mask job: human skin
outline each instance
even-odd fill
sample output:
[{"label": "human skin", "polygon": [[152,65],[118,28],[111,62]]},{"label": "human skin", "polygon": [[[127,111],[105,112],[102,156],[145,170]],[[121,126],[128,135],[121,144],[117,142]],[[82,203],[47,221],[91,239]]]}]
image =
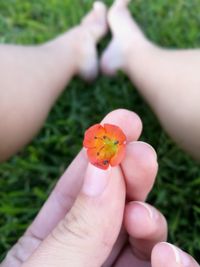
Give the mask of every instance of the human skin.
[{"label": "human skin", "polygon": [[60,179],[53,191],[36,218],[19,241],[9,252],[1,267],[34,267],[38,266],[42,267],[51,266],[58,267],[62,266],[77,267],[112,267],[176,267],[181,266],[197,267],[198,265],[192,257],[174,246],[166,242],[167,232],[167,225],[164,216],[155,208],[144,202],[154,183],[158,167],[156,153],[151,146],[143,142],[138,141],[142,128],[141,120],[135,113],[125,110],[117,110],[110,113],[104,118],[103,123],[111,123],[120,127],[126,135],[128,142],[126,156],[119,167],[110,168],[106,171],[100,170],[89,163],[84,150],[81,151]]},{"label": "human skin", "polygon": [[132,17],[127,7],[130,0],[116,0],[108,13],[108,23],[113,35],[113,38],[108,47],[102,55],[101,64],[102,72],[109,75],[114,75],[118,69],[121,69],[130,79],[155,113],[163,126],[168,133],[177,143],[181,147],[189,153],[196,159],[200,160],[200,124],[198,123],[200,119],[200,107],[199,103],[200,95],[200,77],[199,73],[200,65],[200,49],[172,50],[159,47],[148,39],[146,37]]},{"label": "human skin", "polygon": [[[110,114],[105,118],[104,122],[116,124],[122,128],[128,137],[127,155],[120,167],[114,168],[105,173],[88,164],[84,151],[80,153],[61,178],[49,198],[36,218],[24,235],[10,251],[1,266],[4,267],[33,266],[90,266],[94,267],[102,265],[107,267],[113,265],[123,267],[135,266],[140,267],[183,266],[198,266],[196,262],[188,255],[177,248],[165,242],[159,243],[166,240],[167,230],[166,222],[162,214],[151,206],[143,202],[152,188],[157,170],[156,154],[148,144],[136,141],[141,133],[141,122],[136,114],[123,110],[119,110]],[[44,112],[37,113],[41,121],[33,130],[37,131],[41,126],[49,109],[59,93],[59,86],[49,91],[47,95],[52,97]],[[15,152],[32,137],[32,133],[24,134],[21,142],[15,147],[16,143],[10,145],[10,150],[6,157]],[[75,72],[91,78],[91,72],[87,72],[80,64]],[[14,49],[16,54],[25,47],[16,47],[10,46],[5,49]],[[54,41],[46,46],[50,52],[54,46]],[[37,60],[38,54],[26,47],[31,53],[27,52],[27,57],[34,52]],[[62,74],[55,84],[56,86],[64,79]],[[10,136],[3,135],[2,141],[9,140]],[[17,130],[20,125],[23,129],[24,125],[17,124],[13,130]],[[62,43],[64,35],[55,41]],[[22,136],[15,134],[17,143]],[[35,75],[36,84],[39,76]],[[94,36],[98,32],[95,27]],[[71,76],[66,80],[63,84],[69,81]],[[21,68],[25,70],[26,64]],[[127,196],[128,202],[124,203]],[[106,182],[103,184],[99,181]],[[68,59],[70,60],[70,53]],[[20,107],[21,103],[16,110]]]},{"label": "human skin", "polygon": [[17,152],[33,138],[39,131],[48,115],[48,114],[58,97],[70,81],[75,75],[79,75],[86,80],[91,80],[95,78],[98,72],[98,64],[96,48],[96,44],[104,35],[107,31],[106,15],[107,11],[106,6],[102,3],[96,2],[87,16],[83,18],[81,24],[68,31],[55,39],[41,45],[35,46],[8,45],[4,44],[0,45],[0,71],[1,75],[0,82],[0,162],[5,160]]}]

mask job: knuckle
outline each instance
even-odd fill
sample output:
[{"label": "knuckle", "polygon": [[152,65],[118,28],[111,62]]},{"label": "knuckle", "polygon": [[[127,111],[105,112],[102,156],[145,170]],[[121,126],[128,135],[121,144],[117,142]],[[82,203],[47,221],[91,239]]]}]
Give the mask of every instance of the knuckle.
[{"label": "knuckle", "polygon": [[28,236],[22,236],[18,241],[7,254],[5,260],[4,258],[3,264],[5,264],[5,266],[21,266],[29,257],[33,252],[39,245],[41,241],[40,239],[35,236],[31,235],[30,236],[26,235]]},{"label": "knuckle", "polygon": [[84,214],[88,212],[84,212],[79,209],[84,209],[84,207],[77,207],[77,204],[75,208],[74,206],[70,211],[63,219],[52,233],[52,237],[58,241],[56,242],[67,244],[65,243],[69,243],[69,240],[73,240],[75,239],[87,241],[85,240],[90,239],[93,237],[93,228],[91,224],[89,219],[87,219],[87,214]]},{"label": "knuckle", "polygon": [[91,214],[92,211],[84,205],[76,202],[75,204],[68,214],[62,220],[51,234],[54,240],[58,244],[66,247],[73,247],[80,251],[85,251],[86,246],[91,251],[96,251],[98,247],[99,249],[107,252],[109,250],[113,247],[115,240],[112,234],[108,234],[113,232],[113,226],[107,224],[107,220],[105,220],[95,214]]},{"label": "knuckle", "polygon": [[85,239],[85,238],[90,236],[91,229],[88,224],[87,220],[80,214],[82,213],[77,214],[77,212],[73,210],[63,219],[62,223],[63,229],[63,230],[74,236],[75,236],[80,239]]}]

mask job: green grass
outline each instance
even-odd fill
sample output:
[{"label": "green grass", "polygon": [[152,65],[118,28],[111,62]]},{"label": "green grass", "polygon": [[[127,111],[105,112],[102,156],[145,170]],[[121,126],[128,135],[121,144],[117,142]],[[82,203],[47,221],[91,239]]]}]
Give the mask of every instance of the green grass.
[{"label": "green grass", "polygon": [[[0,253],[3,257],[5,253],[16,241],[36,214],[58,178],[74,157],[81,147],[84,130],[90,125],[98,121],[111,110],[121,107],[133,110],[140,115],[144,123],[144,130],[141,138],[154,146],[158,153],[160,168],[157,180],[154,189],[149,198],[149,202],[157,206],[165,215],[169,223],[169,240],[188,251],[200,261],[200,166],[180,150],[162,130],[157,120],[125,76],[121,74],[116,78],[112,79],[100,76],[97,81],[88,87],[79,79],[72,81],[66,92],[62,96],[53,109],[43,129],[31,144],[19,154],[0,166]],[[0,42],[4,43],[8,42],[24,44],[40,43],[54,37],[79,22],[80,18],[88,11],[91,6],[92,0],[31,0],[9,0],[0,2]],[[200,39],[199,27],[200,23],[200,0],[147,0],[134,0],[131,5],[131,11],[149,37],[160,45],[177,48],[198,47]],[[101,47],[105,47],[105,40]],[[112,1],[106,1],[108,5]]]}]

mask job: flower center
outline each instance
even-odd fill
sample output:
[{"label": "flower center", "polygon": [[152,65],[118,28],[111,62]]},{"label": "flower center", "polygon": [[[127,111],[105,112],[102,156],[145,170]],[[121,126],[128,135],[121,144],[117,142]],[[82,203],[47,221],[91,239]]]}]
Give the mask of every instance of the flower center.
[{"label": "flower center", "polygon": [[104,137],[99,137],[95,138],[97,139],[97,156],[101,157],[99,158],[104,158],[104,159],[109,161],[117,152],[118,148],[119,141],[111,139],[107,136],[102,136]]}]

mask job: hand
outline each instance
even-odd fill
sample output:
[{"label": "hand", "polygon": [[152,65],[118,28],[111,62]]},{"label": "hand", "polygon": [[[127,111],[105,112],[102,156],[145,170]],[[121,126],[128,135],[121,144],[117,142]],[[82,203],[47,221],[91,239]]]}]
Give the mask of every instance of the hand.
[{"label": "hand", "polygon": [[[117,110],[107,115],[103,122],[112,123],[120,126],[127,135],[128,141],[126,157],[120,167],[111,168],[107,171],[103,171],[89,164],[84,150],[81,151],[58,182],[54,190],[34,221],[23,236],[8,254],[1,267],[20,267],[52,266],[59,267],[69,266],[76,267],[97,267],[104,266],[127,267],[131,266],[138,267],[187,266],[177,263],[180,261],[184,264],[183,259],[192,267],[199,266],[192,258],[185,253],[166,243],[158,243],[166,240],[167,232],[166,222],[162,214],[149,205],[143,203],[153,185],[157,170],[156,154],[148,144],[136,141],[141,133],[142,125],[140,119],[135,113],[124,110]],[[126,196],[128,200],[125,205]]]}]

